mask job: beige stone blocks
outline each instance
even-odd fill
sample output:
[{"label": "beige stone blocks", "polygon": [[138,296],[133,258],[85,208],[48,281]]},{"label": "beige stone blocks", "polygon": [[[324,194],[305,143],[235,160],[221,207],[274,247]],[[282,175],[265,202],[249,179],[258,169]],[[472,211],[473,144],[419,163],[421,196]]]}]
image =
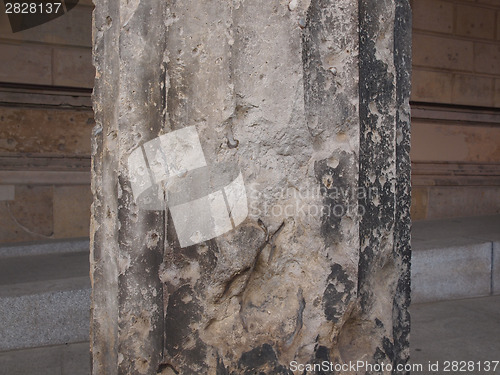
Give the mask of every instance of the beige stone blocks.
[{"label": "beige stone blocks", "polygon": [[452,70],[469,71],[473,71],[473,42],[471,41],[457,39],[449,37],[426,35],[415,33],[413,39],[413,63],[417,66],[429,67]]},{"label": "beige stone blocks", "polygon": [[497,186],[465,186],[447,187],[439,186],[439,187],[429,187],[429,195],[427,219],[433,219],[454,217],[467,216],[475,216],[500,214],[500,188]]},{"label": "beige stone blocks", "polygon": [[15,200],[0,202],[0,243],[18,242],[25,241],[38,241],[53,237],[53,222],[52,187],[44,186],[17,186],[15,193]]},{"label": "beige stone blocks", "polygon": [[411,215],[413,221],[419,220],[423,220],[427,218],[428,200],[428,187],[412,187]]},{"label": "beige stone blocks", "polygon": [[90,208],[92,200],[90,186],[86,185],[79,185],[75,186],[58,186],[54,187],[54,199],[53,203],[54,211],[54,233],[57,238],[64,238],[85,237],[89,236],[90,216]]},{"label": "beige stone blocks", "polygon": [[93,88],[94,80],[95,71],[92,62],[91,50],[87,48],[54,48],[53,63],[53,83],[57,86],[82,87]]},{"label": "beige stone blocks", "polygon": [[444,1],[434,0],[416,0],[413,4],[413,28],[417,29],[450,34],[453,32],[453,3]]},{"label": "beige stone blocks", "polygon": [[495,30],[496,16],[495,12],[488,8],[475,5],[469,6],[458,4],[456,6],[456,35],[475,38],[490,39],[495,39]]},{"label": "beige stone blocks", "polygon": [[496,107],[500,107],[500,79],[496,79],[495,82],[495,88],[494,105]]},{"label": "beige stone blocks", "polygon": [[84,237],[89,236],[89,228],[91,197],[90,185],[63,186],[51,185],[16,185],[15,190],[15,199],[7,201],[0,201],[0,243],[39,241],[50,239]]},{"label": "beige stone blocks", "polygon": [[494,215],[500,213],[500,187],[496,186],[420,186],[416,187],[412,187],[412,201],[411,212],[412,220],[416,221],[421,220],[430,220],[447,218],[469,216]]},{"label": "beige stone blocks", "polygon": [[56,45],[86,47],[91,48],[91,30],[92,8],[88,6],[80,6],[81,0],[79,5],[66,14],[51,21],[30,29],[15,33],[12,33],[7,14],[0,8],[0,39],[5,40],[15,41],[19,43],[36,43],[39,45],[45,45],[49,48]]},{"label": "beige stone blocks", "polygon": [[474,50],[474,64],[476,72],[481,73],[485,73],[500,76],[500,43],[492,44],[494,43],[476,43]]},{"label": "beige stone blocks", "polygon": [[0,71],[0,81],[14,83],[63,86],[86,88],[92,88],[95,72],[92,63],[91,48],[61,47],[53,47],[41,45],[15,44],[0,43],[0,64],[2,68]]},{"label": "beige stone blocks", "polygon": [[425,70],[415,68],[413,71],[412,80],[413,84],[412,91],[412,101],[429,102],[451,103],[452,101],[453,74],[448,72]]},{"label": "beige stone blocks", "polygon": [[62,86],[84,88],[92,88],[95,72],[92,66],[91,49],[92,34],[91,29],[93,7],[90,1],[84,1],[66,14],[51,21],[33,28],[16,33],[12,32],[7,14],[3,10],[3,2],[0,11],[0,63],[2,67],[0,74],[0,81],[12,83],[42,85]]},{"label": "beige stone blocks", "polygon": [[411,158],[413,162],[442,162],[495,163],[500,163],[500,128],[496,127],[474,125],[474,126],[449,123],[443,124],[428,122],[414,120],[412,124],[412,143]]},{"label": "beige stone blocks", "polygon": [[490,107],[500,107],[498,89],[495,81],[500,78],[500,0],[488,0],[467,1],[460,0],[413,0],[414,33],[413,40],[413,63],[414,67],[412,100],[419,101]]},{"label": "beige stone blocks", "polygon": [[497,40],[499,40],[500,42],[500,11],[498,11],[497,14],[497,32],[496,36]]},{"label": "beige stone blocks", "polygon": [[491,77],[486,77],[474,75],[461,75],[457,74],[454,78],[452,96],[452,103],[457,104],[489,107],[494,105],[493,96],[494,98],[494,79]]},{"label": "beige stone blocks", "polygon": [[0,65],[3,69],[0,69],[0,81],[7,82],[12,82],[29,84],[48,85],[52,84],[52,70],[51,72],[52,53],[51,49],[44,46],[15,44],[0,43]]},{"label": "beige stone blocks", "polygon": [[89,111],[26,108],[16,107],[0,107],[0,153],[9,154],[28,153],[32,154],[56,156],[86,156],[90,155],[90,137],[93,125],[93,113]]}]

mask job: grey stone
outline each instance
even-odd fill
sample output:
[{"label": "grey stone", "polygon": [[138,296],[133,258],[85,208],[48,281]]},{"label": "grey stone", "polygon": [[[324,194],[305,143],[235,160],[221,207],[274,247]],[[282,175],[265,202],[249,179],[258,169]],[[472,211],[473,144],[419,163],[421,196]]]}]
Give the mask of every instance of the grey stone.
[{"label": "grey stone", "polygon": [[412,259],[412,301],[417,303],[431,301],[472,297],[489,295],[491,290],[491,264],[492,244],[488,242],[479,243],[475,243],[462,246],[440,247],[426,250],[414,251]]},{"label": "grey stone", "polygon": [[[243,2],[212,1],[154,2],[139,0],[129,3],[99,0],[94,15],[94,58],[97,74],[94,102],[96,121],[93,143],[93,202],[91,269],[94,285],[91,347],[94,374],[166,373],[199,374],[288,374],[290,360],[307,363],[331,360],[404,363],[408,360],[410,228],[409,98],[411,45],[409,2],[335,1],[315,0],[293,4],[265,1]],[[144,210],[136,204],[129,172],[129,155],[155,137],[189,126],[196,126],[207,164],[237,163],[248,191],[249,216],[238,228],[216,238],[181,249],[170,212]],[[138,180],[153,181],[148,172]],[[359,199],[360,186],[367,197]]]},{"label": "grey stone", "polygon": [[[87,278],[76,282],[86,285],[80,289],[74,289],[64,290],[65,285],[57,285],[56,291],[34,294],[26,294],[18,296],[5,296],[0,290],[0,313],[2,320],[0,327],[0,350],[6,350],[85,341],[89,336],[89,324],[90,314],[89,310],[90,300],[90,291]],[[32,288],[31,283],[22,288]],[[67,284],[67,279],[63,282]],[[57,284],[53,281],[52,285]]]},{"label": "grey stone", "polygon": [[54,345],[88,340],[89,335],[90,283],[88,275],[89,266],[88,259],[88,252],[82,253],[54,253],[50,254],[3,258],[0,264],[0,314],[2,318],[0,325],[0,350],[8,350],[46,345]]},{"label": "grey stone", "polygon": [[[417,302],[421,301],[473,297],[495,293],[495,286],[498,275],[496,271],[498,259],[494,250],[498,243],[500,223],[500,215],[435,220],[415,222],[412,227],[412,299]],[[470,259],[471,264],[461,263],[460,259]]]}]

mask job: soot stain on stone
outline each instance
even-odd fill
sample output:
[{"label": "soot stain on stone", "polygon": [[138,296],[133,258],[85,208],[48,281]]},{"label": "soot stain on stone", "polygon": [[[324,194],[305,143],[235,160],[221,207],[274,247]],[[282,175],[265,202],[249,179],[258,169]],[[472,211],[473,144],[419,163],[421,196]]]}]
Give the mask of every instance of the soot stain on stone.
[{"label": "soot stain on stone", "polygon": [[223,359],[217,354],[217,360],[216,375],[230,375],[230,374],[224,363]]},{"label": "soot stain on stone", "polygon": [[[200,339],[197,333],[190,328],[190,324],[200,321],[202,314],[202,309],[193,292],[192,288],[188,285],[184,285],[173,292],[169,297],[165,321],[165,331],[167,335],[167,339],[165,343],[165,348],[172,357],[180,356],[184,358],[188,361],[203,366],[205,360],[206,346]],[[187,343],[193,340],[195,341],[194,346],[190,345],[192,349],[186,350]]]},{"label": "soot stain on stone", "polygon": [[346,306],[352,295],[354,287],[354,282],[349,279],[348,275],[339,264],[334,264],[331,268],[331,273],[328,278],[328,285],[323,296],[323,306],[325,315],[328,320],[336,323],[340,319],[342,312],[341,306]]},{"label": "soot stain on stone", "polygon": [[394,360],[394,345],[388,337],[384,337],[382,343],[384,351],[390,361],[393,362]]},{"label": "soot stain on stone", "polygon": [[247,352],[243,353],[238,362],[239,369],[244,370],[244,375],[256,375],[254,374],[265,375],[269,374],[278,375],[293,375],[293,373],[284,366],[280,365],[278,362],[276,354],[272,346],[266,343],[259,347],[253,349]]},{"label": "soot stain on stone", "polygon": [[[320,364],[325,361],[327,362],[331,362],[328,348],[324,346],[319,346],[315,348],[315,354],[314,359],[312,362],[315,364]],[[326,375],[331,373],[330,371],[326,372],[321,368],[315,371],[315,375]]]},{"label": "soot stain on stone", "polygon": [[277,359],[276,355],[272,346],[266,343],[259,347],[253,349],[249,351],[242,354],[239,361],[239,368],[245,368],[249,370],[255,370],[270,363],[275,363]]},{"label": "soot stain on stone", "polygon": [[357,189],[352,187],[350,181],[354,174],[352,161],[350,156],[347,152],[343,151],[331,157],[339,161],[335,167],[330,165],[327,159],[315,162],[315,172],[316,178],[320,186],[320,191],[323,197],[323,204],[321,229],[321,233],[324,239],[327,244],[337,243],[343,241],[343,236],[341,228],[341,222],[343,217],[358,214],[352,210],[356,210]]}]

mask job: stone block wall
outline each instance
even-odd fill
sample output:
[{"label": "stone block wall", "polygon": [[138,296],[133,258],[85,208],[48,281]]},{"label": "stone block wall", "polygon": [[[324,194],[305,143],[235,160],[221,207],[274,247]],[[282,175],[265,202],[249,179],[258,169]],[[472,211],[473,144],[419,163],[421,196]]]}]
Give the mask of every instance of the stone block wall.
[{"label": "stone block wall", "polygon": [[63,16],[36,27],[13,34],[2,2],[0,6],[0,61],[2,68],[0,72],[0,82],[5,83],[38,85],[61,86],[84,88],[93,88],[94,72],[91,57],[91,32],[92,4],[91,0],[80,1],[76,7]]},{"label": "stone block wall", "polygon": [[31,29],[13,33],[2,2],[0,6],[0,192],[0,243],[8,243],[88,236],[91,197],[90,188],[90,135],[94,123],[90,97],[95,75],[91,57],[91,23],[93,6],[91,0],[84,0],[64,16]]},{"label": "stone block wall", "polygon": [[495,1],[431,0],[414,0],[412,5],[414,13],[413,27],[414,31],[413,42],[413,101],[494,107],[500,108],[500,31],[498,27],[500,20],[500,3]]},{"label": "stone block wall", "polygon": [[466,216],[496,214],[500,213],[500,110],[500,19],[500,2],[495,0],[412,0],[412,6],[414,14],[413,23],[412,135],[413,191],[412,216],[413,220]]}]

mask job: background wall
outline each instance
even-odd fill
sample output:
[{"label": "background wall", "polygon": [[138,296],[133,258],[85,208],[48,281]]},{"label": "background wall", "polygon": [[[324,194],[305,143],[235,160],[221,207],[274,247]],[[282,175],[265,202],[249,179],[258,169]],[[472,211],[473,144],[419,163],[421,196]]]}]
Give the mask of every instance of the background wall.
[{"label": "background wall", "polygon": [[[94,72],[91,62],[91,28],[92,4],[90,0],[81,0],[77,7],[62,17],[32,29],[12,34],[2,2],[0,8],[0,242],[13,242],[87,236],[90,211],[90,135],[94,124],[90,98]],[[416,220],[500,213],[500,0],[413,0],[414,10],[412,124],[413,194],[412,217]]]},{"label": "background wall", "polygon": [[491,214],[500,213],[500,18],[500,0],[414,0],[412,4],[413,10],[413,50],[412,135],[413,195],[412,216],[414,220]]},{"label": "background wall", "polygon": [[2,2],[0,6],[0,242],[38,241],[50,238],[88,237],[91,196],[90,189],[90,136],[94,122],[90,99],[94,73],[91,58],[91,28],[92,4],[90,0],[84,0],[66,15],[34,28],[13,34]]}]

